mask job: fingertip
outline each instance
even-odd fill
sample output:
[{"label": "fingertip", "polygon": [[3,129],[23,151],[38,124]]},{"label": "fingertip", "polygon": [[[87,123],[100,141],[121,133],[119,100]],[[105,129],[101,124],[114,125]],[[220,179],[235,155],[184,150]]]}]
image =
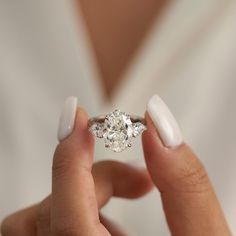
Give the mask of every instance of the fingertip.
[{"label": "fingertip", "polygon": [[[145,114],[145,118],[147,127],[147,129],[144,133],[143,131],[142,140],[144,153],[147,158],[146,161],[150,162],[151,161],[160,161],[164,160],[168,157],[169,159],[174,157],[175,156],[179,156],[181,152],[182,153],[187,152],[191,152],[191,148],[184,142],[183,141],[176,146],[170,147],[165,146],[160,136],[159,132],[147,111]],[[154,160],[151,159],[154,158]]]},{"label": "fingertip", "polygon": [[91,168],[93,160],[94,142],[93,136],[89,132],[87,127],[88,119],[88,115],[86,111],[81,107],[76,107],[76,113],[74,122],[73,129],[70,135],[65,138],[58,144],[54,153],[53,164],[53,170],[58,169],[57,166],[62,166],[61,165],[65,166],[69,168],[68,165],[74,165],[74,163],[86,165],[89,168]]},{"label": "fingertip", "polygon": [[153,189],[154,185],[152,181],[149,173],[146,168],[138,166],[138,167],[134,165],[130,164],[132,165],[128,165],[130,176],[131,176],[129,182],[130,180],[130,186],[126,187],[128,188],[132,188],[132,191],[130,191],[130,196],[128,197],[135,199],[143,196],[148,193]]},{"label": "fingertip", "polygon": [[94,139],[90,132],[88,130],[88,115],[85,109],[81,107],[77,107],[76,112],[74,124],[71,134],[61,141],[60,143],[70,143],[70,145],[74,145],[78,147],[78,143],[81,143],[79,144],[84,145],[84,148],[89,149],[93,148],[94,143]]},{"label": "fingertip", "polygon": [[[147,151],[150,150],[151,147],[157,147],[163,150],[164,146],[161,139],[157,129],[156,128],[153,122],[148,113],[149,112],[145,112],[145,118],[146,122],[147,130],[144,131],[142,135],[142,141],[144,145],[145,148],[147,148]],[[155,142],[155,145],[152,143]]]},{"label": "fingertip", "polygon": [[173,148],[169,148],[164,145],[156,128],[151,118],[147,112],[145,114],[147,125],[147,130],[143,134],[142,138],[144,155],[147,166],[148,169],[156,186],[162,191],[168,186],[174,186],[175,183],[177,187],[181,185],[176,183],[177,179],[185,178],[185,176],[189,175],[196,172],[201,172],[201,176],[199,176],[200,179],[205,171],[200,161],[196,156],[192,150],[187,144],[183,142]]},{"label": "fingertip", "polygon": [[191,149],[187,144],[183,142],[175,148],[169,148],[165,147],[159,137],[158,132],[147,114],[147,123],[148,129],[144,132],[143,137],[143,147],[146,164],[154,183],[158,188],[160,192],[169,191],[196,191],[208,188],[210,183],[207,175],[206,171],[201,162]]},{"label": "fingertip", "polygon": [[78,100],[77,97],[71,96],[64,101],[63,108],[60,115],[58,127],[57,136],[59,142],[63,140],[69,136],[72,132],[74,127],[76,112],[77,104]]},{"label": "fingertip", "polygon": [[179,146],[183,141],[182,134],[179,126],[174,116],[168,107],[162,99],[156,94],[155,93],[150,99],[147,104],[147,111],[155,126],[158,131],[159,136],[163,143],[165,147],[170,148],[174,148]]},{"label": "fingertip", "polygon": [[59,120],[57,135],[58,141],[62,142],[67,139],[71,136],[78,135],[78,132],[80,132],[87,129],[88,118],[88,114],[87,113],[82,107],[77,107],[78,101],[77,97],[73,96],[69,96],[65,101],[63,105],[63,107]]},{"label": "fingertip", "polygon": [[87,129],[88,119],[88,115],[85,109],[79,106],[78,106],[76,111],[75,124],[75,128],[80,129]]}]

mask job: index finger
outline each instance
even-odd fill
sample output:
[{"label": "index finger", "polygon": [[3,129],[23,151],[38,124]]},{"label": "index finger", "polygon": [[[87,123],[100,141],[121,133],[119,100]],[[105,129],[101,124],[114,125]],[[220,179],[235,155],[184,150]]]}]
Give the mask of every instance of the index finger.
[{"label": "index finger", "polygon": [[[93,231],[95,227],[100,226],[98,210],[97,205],[93,178],[91,173],[93,158],[93,138],[87,129],[87,120],[88,120],[86,112],[80,108],[77,109],[77,98],[71,97],[66,100],[60,121],[59,130],[63,130],[66,134],[69,128],[72,131],[59,144],[56,149],[53,160],[52,177],[51,227],[52,232],[56,235],[64,235],[63,232],[67,235],[74,235],[75,232],[82,236],[84,232]],[[58,137],[62,137],[64,135],[59,134]],[[62,124],[65,128],[61,127]]]}]

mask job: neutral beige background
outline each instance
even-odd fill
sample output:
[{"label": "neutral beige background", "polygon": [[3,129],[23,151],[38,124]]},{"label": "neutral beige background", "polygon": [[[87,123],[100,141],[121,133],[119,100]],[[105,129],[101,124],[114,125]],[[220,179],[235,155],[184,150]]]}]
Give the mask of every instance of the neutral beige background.
[{"label": "neutral beige background", "polygon": [[[128,112],[139,114],[144,113],[147,100],[154,93],[161,95],[175,115],[182,129],[186,141],[191,145],[207,168],[233,232],[236,234],[235,218],[236,214],[236,123],[236,43],[236,2],[232,0],[185,0],[173,1],[163,16],[159,27],[154,26],[132,65],[126,73],[127,82],[122,84],[111,105],[104,105],[102,91],[97,82],[98,73],[84,28],[83,19],[77,20],[70,1],[62,0],[44,0],[40,1],[24,0],[18,1],[0,0],[0,219],[12,211],[41,200],[50,192],[50,172],[52,156],[56,143],[56,130],[62,103],[68,95],[77,95],[80,105],[86,108],[91,116],[109,111],[116,107]],[[105,212],[122,224],[134,235],[169,235],[162,210],[158,192],[154,191],[140,201],[128,201],[115,199],[105,208]],[[113,158],[123,161],[131,161],[142,162],[142,151],[139,139],[133,148],[121,154],[116,154],[104,149],[102,142],[97,142],[95,159]]]}]

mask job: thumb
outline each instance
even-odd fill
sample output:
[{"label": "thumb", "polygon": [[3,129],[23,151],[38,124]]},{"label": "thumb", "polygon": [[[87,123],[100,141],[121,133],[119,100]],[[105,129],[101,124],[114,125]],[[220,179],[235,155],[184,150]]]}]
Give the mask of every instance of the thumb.
[{"label": "thumb", "polygon": [[209,179],[206,171],[201,162],[187,145],[183,143],[182,137],[178,126],[173,116],[163,101],[155,94],[150,100],[147,107],[148,113],[146,114],[147,126],[147,130],[143,134],[143,143],[144,153],[148,170],[149,171],[154,183],[160,192],[164,209],[169,227],[173,235],[187,236],[204,235],[231,235],[224,217],[220,206]]}]

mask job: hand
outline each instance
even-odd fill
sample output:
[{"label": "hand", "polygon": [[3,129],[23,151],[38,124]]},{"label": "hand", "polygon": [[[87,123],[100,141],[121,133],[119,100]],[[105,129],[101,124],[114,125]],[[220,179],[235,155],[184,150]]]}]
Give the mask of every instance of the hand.
[{"label": "hand", "polygon": [[52,194],[40,203],[36,205],[16,213],[6,218],[2,225],[1,230],[3,236],[32,236],[36,235],[41,236],[49,235],[64,236],[83,235],[81,236],[126,235],[123,231],[112,222],[99,214],[99,209],[113,196],[129,198],[137,198],[148,192],[152,188],[152,181],[160,192],[167,221],[172,235],[189,236],[227,236],[231,235],[219,204],[204,167],[186,144],[182,143],[172,148],[173,144],[163,131],[158,123],[158,117],[146,115],[148,129],[143,134],[143,142],[144,154],[149,174],[144,170],[138,169],[131,166],[117,162],[110,161],[97,163],[92,168],[93,160],[93,138],[87,130],[87,115],[83,110],[78,108],[72,133],[58,145],[54,155],[52,181]]},{"label": "hand", "polygon": [[60,142],[55,151],[53,162],[52,175],[52,194],[40,203],[26,209],[20,211],[6,218],[1,227],[2,236],[40,236],[53,235],[60,236],[86,235],[90,236],[95,235],[125,235],[119,227],[108,219],[103,216],[99,215],[99,209],[107,203],[112,196],[127,198],[137,198],[148,192],[153,186],[149,175],[146,170],[138,168],[125,164],[113,161],[104,161],[94,164],[92,169],[93,159],[93,149],[94,143],[92,135],[87,131],[87,115],[82,109],[78,109],[77,112],[74,130],[68,138]]}]

